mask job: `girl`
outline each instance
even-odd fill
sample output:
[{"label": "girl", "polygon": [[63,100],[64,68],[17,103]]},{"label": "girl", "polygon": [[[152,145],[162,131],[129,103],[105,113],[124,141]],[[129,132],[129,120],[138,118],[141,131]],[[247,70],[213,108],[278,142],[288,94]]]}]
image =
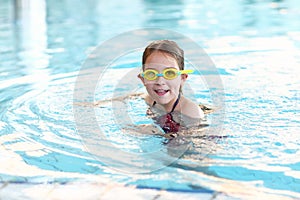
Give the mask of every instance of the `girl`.
[{"label": "girl", "polygon": [[143,97],[150,108],[147,113],[157,115],[152,118],[161,126],[165,133],[177,132],[183,128],[181,127],[187,127],[200,122],[204,117],[204,112],[198,105],[182,95],[182,89],[188,77],[188,74],[194,72],[191,70],[184,70],[184,51],[173,41],[163,40],[153,42],[147,46],[143,54],[142,61],[142,71],[138,76],[146,88],[148,94]]},{"label": "girl", "polygon": [[142,97],[149,106],[147,114],[155,120],[156,124],[160,126],[160,128],[150,125],[141,125],[137,127],[131,127],[137,131],[131,130],[131,132],[151,134],[160,134],[162,129],[167,136],[177,132],[191,128],[197,128],[208,125],[202,121],[204,121],[205,117],[204,113],[208,113],[213,110],[202,105],[198,105],[187,98],[183,95],[182,90],[184,84],[188,77],[188,74],[193,72],[193,70],[184,70],[184,52],[174,41],[166,40],[159,40],[151,43],[144,49],[142,60],[142,70],[138,77],[146,88],[148,94],[134,94],[124,97],[120,97],[105,101],[98,101],[93,105],[98,106],[104,103],[114,100],[119,101],[123,101],[127,98],[131,98]]}]

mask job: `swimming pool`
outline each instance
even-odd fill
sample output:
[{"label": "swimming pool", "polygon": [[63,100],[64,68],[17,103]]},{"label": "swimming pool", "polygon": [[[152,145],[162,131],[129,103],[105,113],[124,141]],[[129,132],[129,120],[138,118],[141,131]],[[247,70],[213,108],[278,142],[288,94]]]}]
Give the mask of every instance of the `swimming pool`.
[{"label": "swimming pool", "polygon": [[[245,198],[251,195],[300,198],[300,158],[299,154],[300,138],[300,116],[299,112],[300,86],[298,67],[300,63],[300,9],[296,0],[284,1],[228,1],[226,5],[209,1],[166,1],[160,2],[135,0],[130,4],[120,4],[116,1],[104,2],[88,1],[88,3],[68,1],[29,1],[21,7],[15,9],[12,1],[1,0],[0,21],[0,90],[1,109],[0,133],[0,178],[1,182],[36,183],[68,183],[76,180],[97,181],[101,176],[108,180],[136,186],[140,188],[155,188],[191,192],[219,191],[234,197]],[[148,173],[124,173],[124,168],[131,171],[138,162],[133,162],[132,166],[109,159],[112,150],[108,148],[101,148],[106,151],[100,160],[87,150],[82,138],[95,138],[94,126],[87,126],[84,137],[78,133],[78,126],[74,118],[74,85],[86,60],[98,45],[125,32],[141,28],[159,28],[171,30],[191,38],[206,51],[215,66],[222,81],[225,113],[219,134],[225,138],[213,140],[201,137],[193,138],[191,147],[178,159],[163,153],[174,146],[165,144],[165,139],[161,137],[120,134],[111,105],[93,108],[97,122],[102,128],[102,133],[106,135],[114,146],[126,152],[153,152],[153,149],[162,149],[162,160],[170,161],[167,165],[157,158],[148,163],[161,167]],[[109,98],[122,75],[130,72],[140,65],[140,50],[122,56],[113,62],[97,86],[97,94],[86,101]],[[192,91],[191,95],[197,102],[212,105],[212,91],[202,78],[211,74],[193,74],[188,81]],[[135,123],[151,123],[142,117],[146,107],[139,98],[127,102],[129,109],[128,114]],[[81,106],[83,116],[89,116],[90,108]],[[85,74],[93,73],[96,67],[86,68]],[[208,147],[214,146],[213,151],[204,151]],[[137,86],[135,91],[142,91],[143,87]],[[127,90],[116,90],[124,95]],[[92,84],[99,80],[91,80]],[[119,166],[112,166],[115,162]]]}]

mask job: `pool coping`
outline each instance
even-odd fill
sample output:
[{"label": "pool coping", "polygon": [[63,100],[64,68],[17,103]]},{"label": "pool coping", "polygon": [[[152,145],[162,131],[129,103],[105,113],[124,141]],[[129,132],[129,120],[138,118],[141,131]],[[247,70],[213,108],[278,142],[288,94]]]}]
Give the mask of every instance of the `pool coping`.
[{"label": "pool coping", "polygon": [[109,183],[85,182],[72,182],[64,184],[56,183],[34,184],[2,182],[4,183],[0,183],[0,199],[8,199],[21,200],[28,199],[32,200],[49,199],[53,199],[57,200],[64,199],[80,200],[91,199],[136,199],[147,200],[145,199],[162,200],[175,199],[196,200],[229,199],[237,199],[215,191],[199,192],[188,192],[172,190],[172,191],[149,188],[138,188],[134,186],[127,186],[120,184],[111,182]]}]

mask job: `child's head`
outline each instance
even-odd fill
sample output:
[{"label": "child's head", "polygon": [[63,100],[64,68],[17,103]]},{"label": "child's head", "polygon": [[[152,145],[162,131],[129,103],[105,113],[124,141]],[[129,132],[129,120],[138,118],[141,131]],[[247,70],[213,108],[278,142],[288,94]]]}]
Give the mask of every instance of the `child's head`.
[{"label": "child's head", "polygon": [[143,69],[144,70],[147,59],[153,52],[158,52],[165,53],[174,58],[177,62],[178,66],[180,70],[184,70],[184,51],[178,46],[176,42],[168,40],[159,40],[151,43],[145,48],[142,59]]},{"label": "child's head", "polygon": [[173,41],[165,40],[161,40],[153,42],[147,46],[143,54],[142,62],[143,66],[143,72],[139,76],[145,86],[147,90],[149,95],[157,102],[161,104],[168,104],[174,102],[177,98],[180,93],[183,86],[188,76],[186,71],[184,71],[184,53],[182,49]]}]

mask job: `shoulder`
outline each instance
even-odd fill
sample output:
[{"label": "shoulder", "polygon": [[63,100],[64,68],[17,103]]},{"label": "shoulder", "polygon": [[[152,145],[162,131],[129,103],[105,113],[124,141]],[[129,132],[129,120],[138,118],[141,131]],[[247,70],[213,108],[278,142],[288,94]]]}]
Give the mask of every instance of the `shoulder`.
[{"label": "shoulder", "polygon": [[181,105],[181,109],[180,107],[182,114],[183,114],[189,117],[194,118],[204,118],[204,113],[200,107],[195,103],[189,99],[188,99],[184,97],[182,99]]},{"label": "shoulder", "polygon": [[154,101],[148,94],[143,94],[141,97],[143,98],[147,105],[151,105],[149,106],[153,105]]}]

